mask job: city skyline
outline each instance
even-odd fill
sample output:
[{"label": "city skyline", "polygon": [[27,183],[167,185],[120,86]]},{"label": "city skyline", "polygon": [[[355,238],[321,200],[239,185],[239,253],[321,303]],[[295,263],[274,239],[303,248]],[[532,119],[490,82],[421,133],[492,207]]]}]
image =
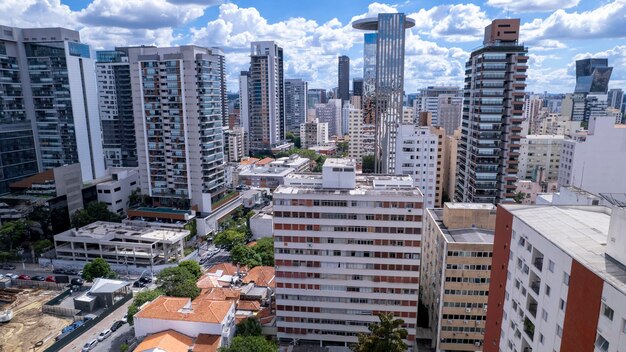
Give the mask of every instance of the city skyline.
[{"label": "city skyline", "polygon": [[482,29],[492,18],[521,17],[521,39],[529,49],[528,91],[571,93],[575,77],[575,60],[588,57],[607,57],[615,67],[610,88],[626,86],[626,74],[622,68],[626,63],[626,46],[618,40],[626,36],[626,31],[620,22],[626,12],[626,0],[616,0],[611,2],[566,0],[547,3],[540,1],[516,2],[501,0],[489,0],[473,4],[441,4],[430,1],[422,2],[383,3],[360,1],[345,3],[300,3],[295,6],[281,6],[281,2],[261,3],[243,0],[238,2],[162,0],[151,2],[127,1],[119,4],[111,0],[82,1],[78,0],[58,1],[31,0],[27,1],[7,1],[0,5],[0,24],[23,27],[60,26],[81,31],[81,40],[96,50],[128,45],[157,45],[162,46],[191,44],[222,47],[226,55],[228,91],[237,91],[238,74],[249,62],[248,52],[251,41],[274,40],[285,49],[285,77],[306,79],[310,88],[333,89],[336,85],[337,70],[336,57],[344,54],[351,58],[351,77],[362,77],[363,35],[350,27],[352,21],[382,12],[404,12],[419,24],[407,33],[405,90],[408,94],[429,85],[450,84],[461,86],[463,77],[463,65],[472,49],[480,45]]}]

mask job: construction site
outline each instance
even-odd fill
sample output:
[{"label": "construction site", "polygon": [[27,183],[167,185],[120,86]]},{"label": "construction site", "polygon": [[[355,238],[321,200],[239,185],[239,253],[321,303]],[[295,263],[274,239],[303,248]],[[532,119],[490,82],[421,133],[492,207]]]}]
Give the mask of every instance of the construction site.
[{"label": "construction site", "polygon": [[10,310],[13,316],[9,322],[0,323],[0,352],[13,352],[42,351],[53,343],[60,330],[72,322],[70,318],[53,316],[42,312],[42,306],[60,293],[58,291],[35,288],[28,289],[10,288],[0,289],[0,312]]}]

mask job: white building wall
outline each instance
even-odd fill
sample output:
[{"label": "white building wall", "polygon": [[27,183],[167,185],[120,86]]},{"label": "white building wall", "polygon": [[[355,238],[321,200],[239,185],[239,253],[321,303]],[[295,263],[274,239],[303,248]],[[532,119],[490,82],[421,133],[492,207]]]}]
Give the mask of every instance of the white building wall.
[{"label": "white building wall", "polygon": [[124,170],[122,171],[113,169],[112,172],[116,174],[118,179],[105,182],[96,185],[98,201],[106,203],[109,211],[119,214],[124,214],[128,208],[129,197],[134,190],[140,189],[139,182],[139,175],[137,169]]},{"label": "white building wall", "polygon": [[[626,303],[626,296],[611,285],[604,281],[602,293],[602,304],[598,320],[597,333],[610,342],[607,352],[617,352],[626,351]],[[613,315],[612,319],[603,314],[605,306],[613,310]]]},{"label": "white building wall", "polygon": [[520,140],[520,146],[518,179],[522,180],[531,179],[538,181],[557,181],[559,174],[559,169],[560,157],[563,147],[564,135],[552,135],[548,136],[540,135],[528,135]]}]

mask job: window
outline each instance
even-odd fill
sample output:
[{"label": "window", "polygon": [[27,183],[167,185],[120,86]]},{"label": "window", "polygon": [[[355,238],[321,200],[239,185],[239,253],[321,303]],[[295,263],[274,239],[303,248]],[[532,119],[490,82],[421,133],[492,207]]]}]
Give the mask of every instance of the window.
[{"label": "window", "polygon": [[563,275],[563,283],[568,286],[569,286],[569,282],[570,278],[569,274],[565,273]]},{"label": "window", "polygon": [[544,342],[544,338],[543,334],[540,334],[539,337],[540,343],[543,344]]},{"label": "window", "polygon": [[623,319],[622,322],[622,333],[625,333],[626,335],[626,319]]},{"label": "window", "polygon": [[604,303],[602,305],[602,312],[605,317],[612,321],[613,319],[614,313],[613,309],[612,309]]},{"label": "window", "polygon": [[560,310],[564,311],[565,305],[565,301],[562,299],[560,299],[559,306]]},{"label": "window", "polygon": [[550,259],[548,265],[548,269],[550,272],[554,272],[555,263],[551,260]]},{"label": "window", "polygon": [[551,289],[550,286],[546,285],[545,290],[545,292],[546,296],[550,296]]},{"label": "window", "polygon": [[563,330],[562,330],[561,326],[557,324],[556,335],[560,337],[562,337]]},{"label": "window", "polygon": [[609,347],[609,342],[599,334],[598,335],[595,344],[596,349],[600,350],[601,351],[608,351]]},{"label": "window", "polygon": [[542,310],[542,319],[545,321],[547,321],[548,317],[548,313],[543,309]]}]

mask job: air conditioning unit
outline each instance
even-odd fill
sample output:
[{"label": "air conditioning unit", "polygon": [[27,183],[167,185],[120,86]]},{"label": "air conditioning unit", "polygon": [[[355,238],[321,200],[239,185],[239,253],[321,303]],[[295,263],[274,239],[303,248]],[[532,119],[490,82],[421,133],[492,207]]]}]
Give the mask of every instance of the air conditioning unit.
[{"label": "air conditioning unit", "polygon": [[471,308],[467,308],[464,310],[468,313],[472,312],[471,311]]},{"label": "air conditioning unit", "polygon": [[450,319],[448,319],[448,323],[452,323],[452,320]]},{"label": "air conditioning unit", "polygon": [[481,345],[481,343],[477,341],[478,342],[476,342],[473,344],[477,347],[480,347]]},{"label": "air conditioning unit", "polygon": [[481,322],[480,320],[476,320],[475,322],[478,326],[479,324],[480,326]]},{"label": "air conditioning unit", "polygon": [[468,324],[468,321],[466,320],[464,320],[464,324]]}]

